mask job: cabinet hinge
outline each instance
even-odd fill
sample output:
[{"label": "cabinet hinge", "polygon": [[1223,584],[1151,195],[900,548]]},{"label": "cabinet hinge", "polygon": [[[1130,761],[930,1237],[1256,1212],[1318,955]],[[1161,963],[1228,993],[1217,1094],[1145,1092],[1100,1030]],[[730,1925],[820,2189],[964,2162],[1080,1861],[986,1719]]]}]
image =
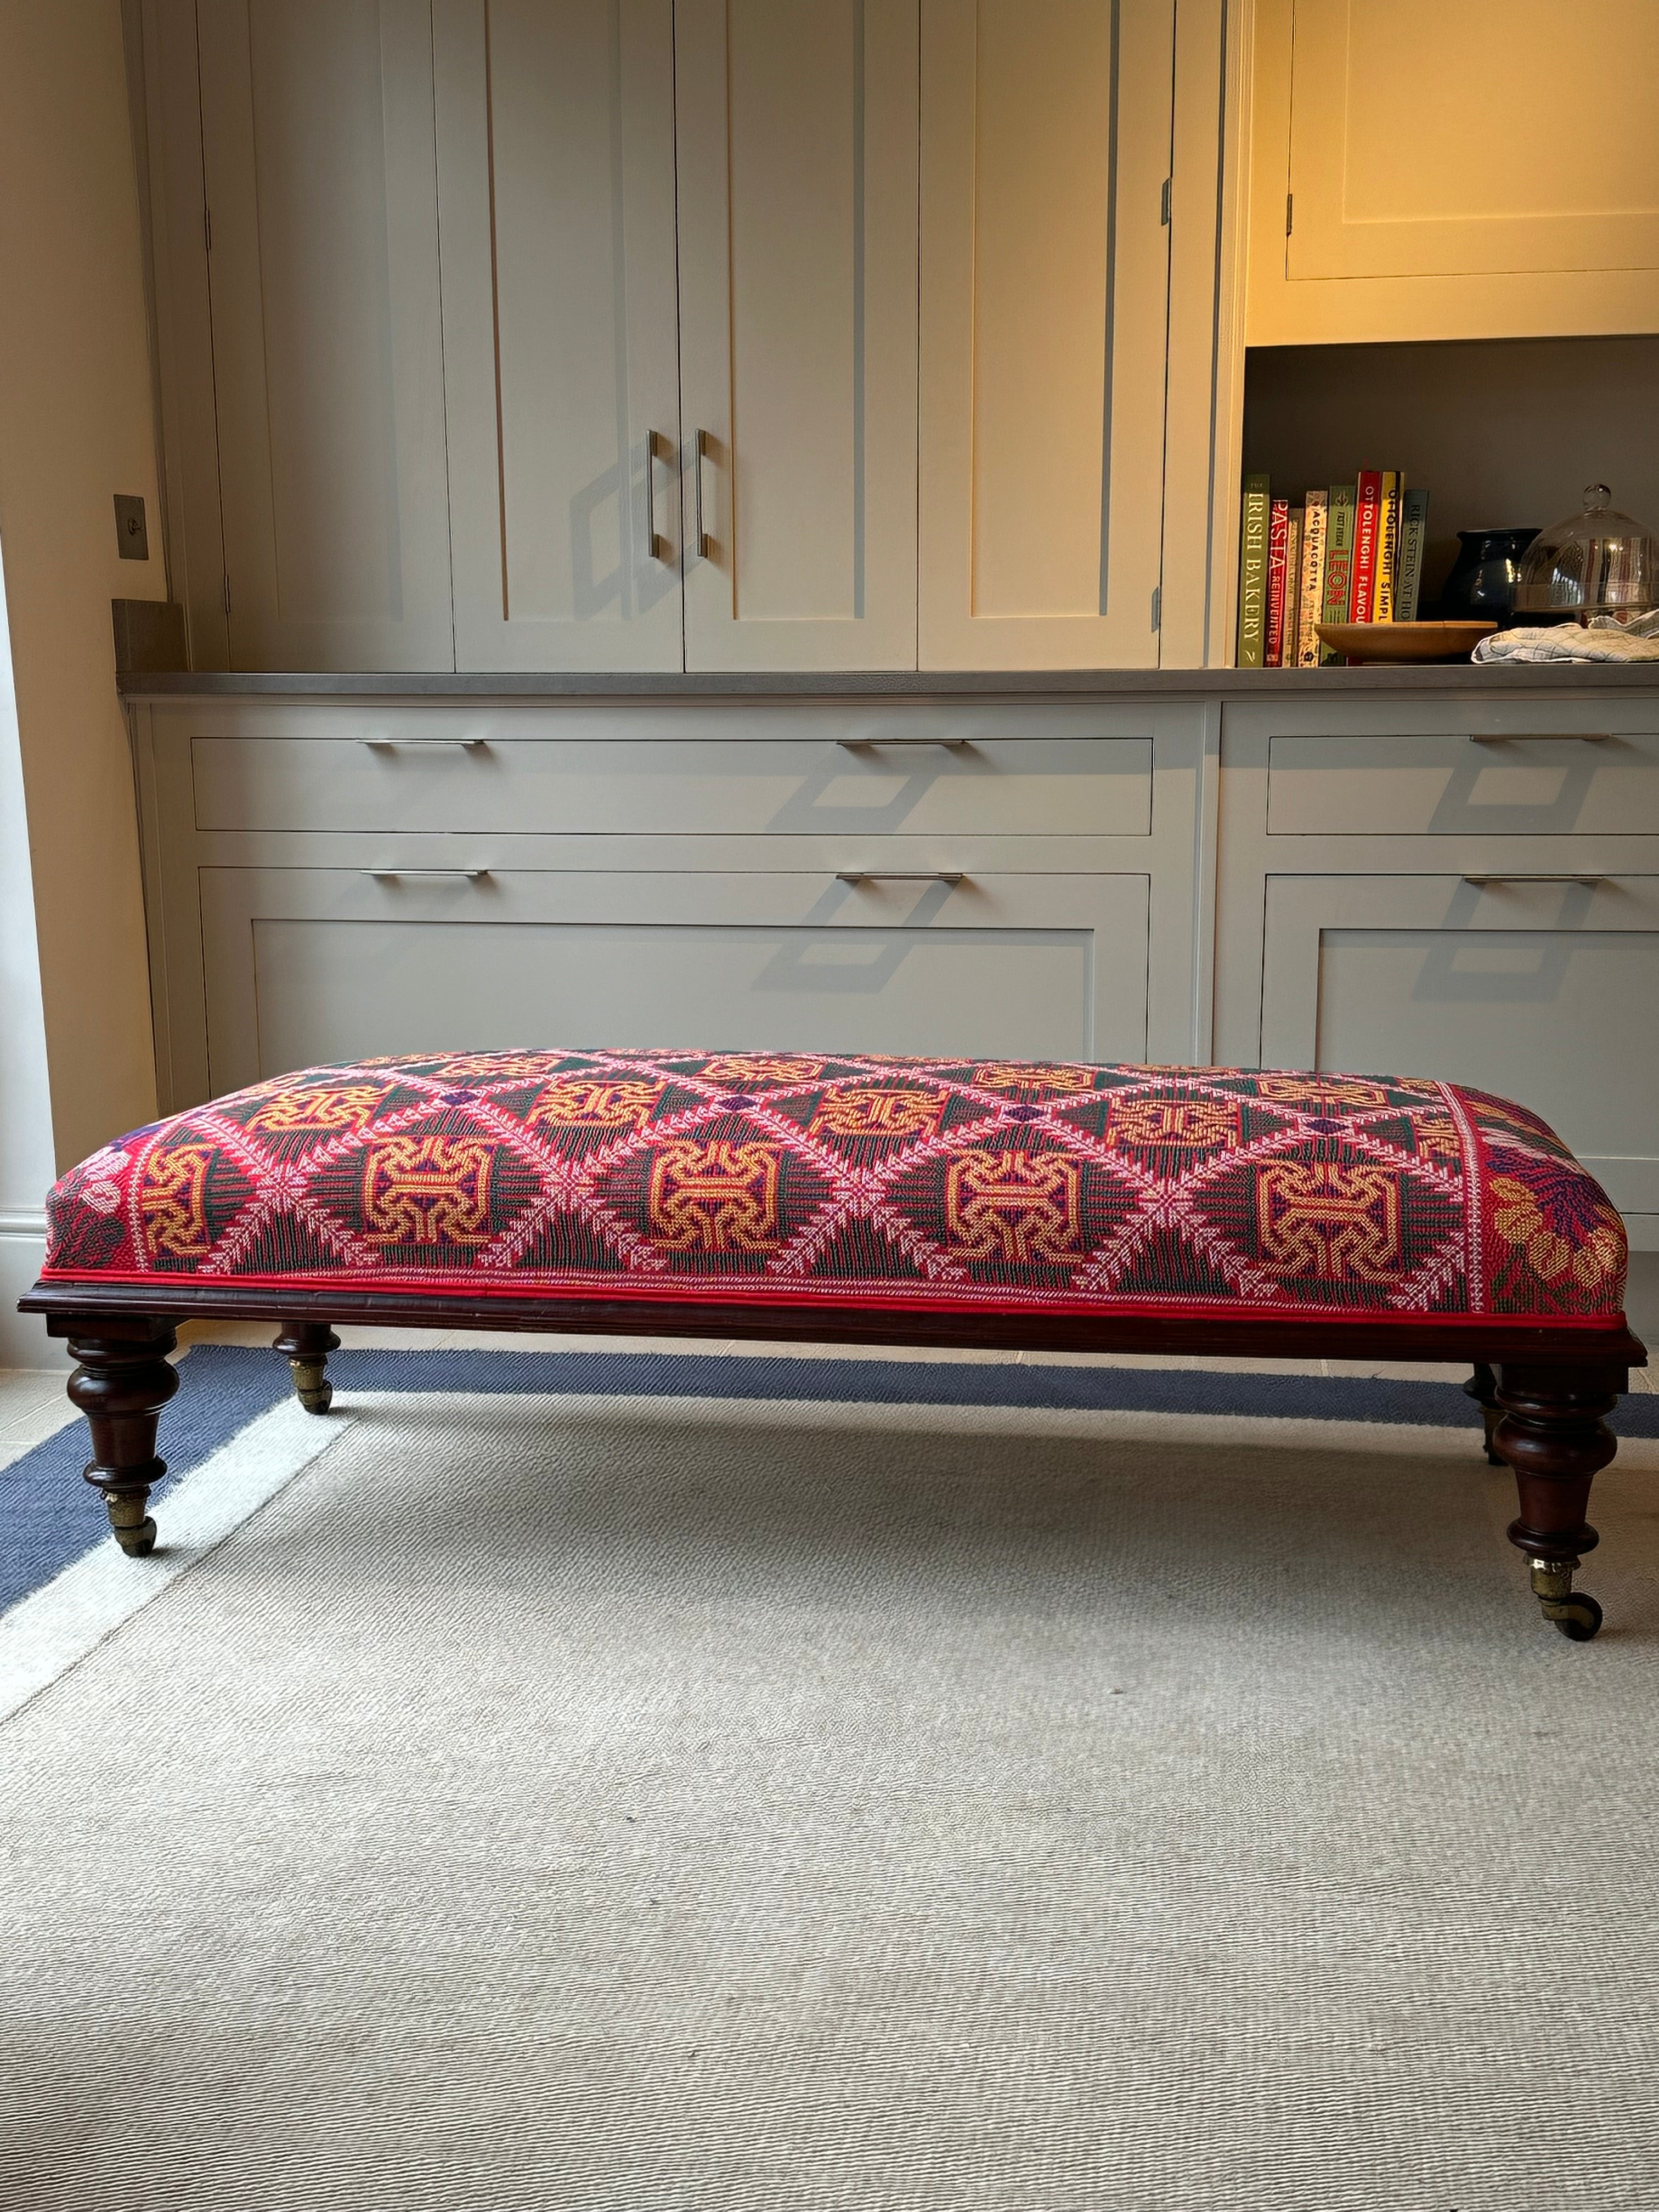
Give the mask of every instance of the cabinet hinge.
[{"label": "cabinet hinge", "polygon": [[1172,178],[1165,177],[1161,186],[1160,220],[1162,225],[1168,226],[1171,221],[1172,188]]},{"label": "cabinet hinge", "polygon": [[212,229],[210,209],[204,206],[204,249],[210,258],[212,251]]},{"label": "cabinet hinge", "polygon": [[1285,234],[1287,238],[1291,234],[1293,227],[1293,194],[1287,191],[1285,214]]},{"label": "cabinet hinge", "polygon": [[1151,603],[1151,627],[1155,631],[1161,630],[1161,585],[1153,588]]}]

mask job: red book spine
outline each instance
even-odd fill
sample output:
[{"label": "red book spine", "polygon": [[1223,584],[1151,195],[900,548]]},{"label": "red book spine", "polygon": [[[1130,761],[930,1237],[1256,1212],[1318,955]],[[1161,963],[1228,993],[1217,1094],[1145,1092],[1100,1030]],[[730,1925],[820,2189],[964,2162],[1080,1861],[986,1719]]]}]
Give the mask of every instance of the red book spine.
[{"label": "red book spine", "polygon": [[1282,666],[1286,602],[1289,505],[1288,499],[1275,499],[1271,502],[1267,559],[1267,623],[1263,664],[1268,666]]},{"label": "red book spine", "polygon": [[1376,590],[1381,549],[1382,472],[1377,471],[1362,471],[1358,478],[1354,540],[1352,600],[1350,619],[1357,623],[1374,619]]}]

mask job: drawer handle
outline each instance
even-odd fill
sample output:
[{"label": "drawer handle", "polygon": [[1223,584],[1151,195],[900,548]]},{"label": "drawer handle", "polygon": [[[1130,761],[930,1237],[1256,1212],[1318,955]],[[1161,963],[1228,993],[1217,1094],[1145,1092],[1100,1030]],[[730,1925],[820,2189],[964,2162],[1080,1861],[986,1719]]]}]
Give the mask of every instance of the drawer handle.
[{"label": "drawer handle", "polygon": [[880,882],[940,882],[951,885],[960,884],[965,878],[963,872],[927,871],[913,872],[897,871],[838,871],[836,880],[853,885]]},{"label": "drawer handle", "polygon": [[1504,874],[1464,874],[1460,880],[1473,886],[1486,887],[1506,884],[1571,884],[1591,886],[1601,884],[1609,880],[1606,876],[1596,874],[1571,873],[1508,873]]},{"label": "drawer handle", "polygon": [[1598,743],[1609,741],[1611,732],[1469,732],[1469,741],[1481,744],[1510,743],[1552,742],[1571,742]]},{"label": "drawer handle", "polygon": [[858,750],[878,746],[884,748],[932,746],[954,750],[966,749],[969,741],[964,737],[907,736],[878,737],[845,737],[834,741],[838,746],[848,750]]},{"label": "drawer handle", "polygon": [[473,751],[488,751],[489,741],[482,737],[416,737],[378,735],[356,738],[356,742],[368,748],[386,750],[401,749],[448,748]]},{"label": "drawer handle", "polygon": [[656,528],[654,468],[658,434],[649,428],[645,434],[644,444],[645,456],[644,466],[647,554],[652,560],[667,562],[667,546]]},{"label": "drawer handle", "polygon": [[405,879],[462,879],[475,883],[488,879],[491,872],[488,867],[465,868],[460,867],[436,868],[393,868],[364,870],[361,872],[366,878],[380,882],[395,882]]}]

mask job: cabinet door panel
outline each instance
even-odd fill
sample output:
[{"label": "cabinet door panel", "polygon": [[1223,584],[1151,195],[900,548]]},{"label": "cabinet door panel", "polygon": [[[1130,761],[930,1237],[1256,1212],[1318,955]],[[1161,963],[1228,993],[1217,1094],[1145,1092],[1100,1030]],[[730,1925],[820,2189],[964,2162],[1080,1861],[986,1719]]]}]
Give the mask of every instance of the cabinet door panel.
[{"label": "cabinet door panel", "polygon": [[1160,209],[1171,155],[1174,7],[1161,0],[1121,10],[1104,0],[924,0],[922,16],[920,659],[925,668],[1157,665],[1152,594],[1159,579],[1169,255]]},{"label": "cabinet door panel", "polygon": [[686,665],[693,670],[915,666],[915,413],[917,76],[915,0],[680,0],[675,12],[684,489]]},{"label": "cabinet door panel", "polygon": [[1567,21],[1553,0],[1510,0],[1498,38],[1486,11],[1431,0],[1296,0],[1290,170],[1295,215],[1285,258],[1291,280],[1659,269],[1659,135],[1654,131],[1654,88],[1659,82],[1659,9],[1624,10],[1614,61],[1600,41],[1562,34]]},{"label": "cabinet door panel", "polygon": [[985,872],[961,881],[842,883],[829,873],[698,875],[505,872],[484,880],[372,878],[349,870],[204,869],[201,875],[210,1082],[219,1092],[299,1065],[444,1044],[487,1049],[564,1041],[1141,1060],[1146,1056],[1148,879],[1145,875],[1054,878]]},{"label": "cabinet door panel", "polygon": [[1495,878],[1486,886],[1448,876],[1271,878],[1267,886],[1261,1064],[1433,1076],[1511,1097],[1544,1115],[1626,1212],[1659,1217],[1659,1029],[1641,1013],[1659,1002],[1659,878],[1625,876],[1582,884]]},{"label": "cabinet door panel", "polygon": [[457,656],[461,667],[677,669],[681,666],[673,154],[672,10],[666,0],[436,0],[435,35],[445,356],[454,550]]},{"label": "cabinet door panel", "polygon": [[212,331],[233,668],[433,669],[453,667],[430,15],[427,0],[232,0],[198,10],[204,152],[211,228]]}]

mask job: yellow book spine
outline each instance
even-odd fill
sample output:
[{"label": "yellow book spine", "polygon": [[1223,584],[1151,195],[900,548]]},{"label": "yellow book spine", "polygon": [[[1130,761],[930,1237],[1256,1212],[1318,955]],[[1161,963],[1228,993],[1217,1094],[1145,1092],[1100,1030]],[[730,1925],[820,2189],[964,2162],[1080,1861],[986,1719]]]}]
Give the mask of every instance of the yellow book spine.
[{"label": "yellow book spine", "polygon": [[1374,602],[1374,619],[1381,623],[1395,619],[1395,587],[1398,573],[1401,499],[1404,481],[1399,471],[1385,471],[1382,472],[1382,489],[1378,532],[1378,562]]}]

